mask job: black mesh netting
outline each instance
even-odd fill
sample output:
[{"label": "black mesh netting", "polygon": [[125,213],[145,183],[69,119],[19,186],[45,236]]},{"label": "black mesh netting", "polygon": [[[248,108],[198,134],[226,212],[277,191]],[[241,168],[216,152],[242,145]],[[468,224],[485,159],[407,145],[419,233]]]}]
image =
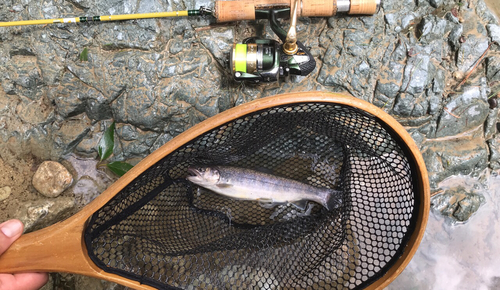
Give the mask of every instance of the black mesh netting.
[{"label": "black mesh netting", "polygon": [[[328,103],[302,103],[271,108],[241,117],[205,133],[162,159],[145,171],[92,216],[85,231],[85,240],[89,255],[96,265],[106,271],[159,288],[214,289],[323,289],[362,288],[380,278],[402,254],[416,222],[418,208],[419,190],[414,183],[416,169],[407,147],[391,129],[377,118],[352,107]],[[341,191],[342,206],[330,211],[312,201],[303,212],[292,205],[282,205],[272,208],[265,208],[253,201],[234,200],[197,187],[186,180],[188,166],[201,164],[238,166],[293,179],[318,187],[327,187]]]}]

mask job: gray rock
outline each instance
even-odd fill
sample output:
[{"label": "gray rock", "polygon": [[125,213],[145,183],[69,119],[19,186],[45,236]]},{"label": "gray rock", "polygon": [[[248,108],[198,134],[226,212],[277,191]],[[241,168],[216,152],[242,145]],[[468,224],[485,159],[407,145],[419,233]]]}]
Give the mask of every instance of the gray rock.
[{"label": "gray rock", "polygon": [[442,139],[428,140],[422,145],[421,150],[428,171],[431,188],[437,188],[437,183],[448,177],[455,175],[462,175],[477,174],[488,167],[488,148],[481,131],[477,130],[473,136],[467,136],[459,138],[449,139]]},{"label": "gray rock", "polygon": [[232,44],[234,40],[234,36],[233,29],[229,27],[220,27],[216,28],[207,30],[203,30],[198,33],[201,42],[210,52],[216,59],[221,67],[227,67],[229,63],[229,53],[232,49]]},{"label": "gray rock", "polygon": [[489,83],[490,82],[499,82],[500,80],[500,59],[497,57],[487,57],[486,60],[486,75]]},{"label": "gray rock", "polygon": [[33,202],[29,202],[25,204],[16,212],[15,216],[19,218],[25,224],[25,232],[31,232],[51,225],[68,217],[72,214],[75,205],[74,198],[68,197],[59,197],[51,200],[44,200]]},{"label": "gray rock", "polygon": [[143,131],[134,127],[130,125],[124,125],[118,124],[116,128],[116,132],[123,151],[123,158],[128,159],[147,155],[151,153],[150,148],[151,148],[160,134],[153,132]]},{"label": "gray rock", "polygon": [[478,16],[483,23],[498,24],[499,24],[497,17],[499,17],[493,14],[486,4],[485,1],[477,1],[475,7],[475,12],[477,16]]},{"label": "gray rock", "polygon": [[395,115],[396,114],[403,117],[408,117],[412,114],[416,99],[414,95],[407,93],[400,93],[397,98],[395,102],[393,110]]},{"label": "gray rock", "polygon": [[377,84],[376,91],[381,93],[390,98],[395,98],[399,92],[400,86],[393,82],[387,83],[383,83],[380,81],[378,81]]},{"label": "gray rock", "polygon": [[32,183],[36,190],[44,196],[53,198],[58,196],[72,184],[73,178],[70,172],[61,164],[57,162],[53,161],[44,161],[38,168],[33,177]]},{"label": "gray rock", "polygon": [[454,49],[458,49],[460,45],[460,40],[463,34],[463,27],[461,24],[457,24],[455,25],[454,25],[450,32],[449,36],[448,34],[448,39],[449,43],[453,46]]},{"label": "gray rock", "polygon": [[456,187],[458,188],[449,189],[431,199],[431,206],[443,215],[448,217],[457,222],[466,222],[479,208],[485,201],[485,197],[479,194],[468,191],[461,187]]},{"label": "gray rock", "polygon": [[491,138],[488,142],[489,150],[491,152],[489,158],[489,167],[494,170],[496,170],[500,169],[500,134],[496,134],[492,140]]},{"label": "gray rock", "polygon": [[463,93],[452,96],[450,101],[445,106],[439,118],[438,128],[436,133],[436,137],[451,136],[476,128],[484,123],[489,113],[489,106],[486,99],[487,98],[478,87],[465,87]]},{"label": "gray rock", "polygon": [[473,67],[474,63],[478,60],[488,47],[488,39],[479,37],[474,35],[468,35],[465,42],[460,46],[457,57],[457,61],[458,71],[465,74]]},{"label": "gray rock", "polygon": [[447,28],[447,21],[438,17],[434,15],[429,15],[424,17],[418,26],[418,28],[421,34],[419,36],[420,40],[429,43],[435,40],[442,39],[443,34],[444,35]]},{"label": "gray rock", "polygon": [[436,72],[436,67],[432,64],[430,56],[425,54],[421,53],[409,59],[405,68],[404,77],[401,88],[403,92],[409,93],[414,95],[418,95],[425,91],[423,90],[429,86]]},{"label": "gray rock", "polygon": [[496,135],[497,131],[497,127],[499,110],[499,108],[497,107],[493,109],[490,109],[488,116],[484,125],[485,127],[485,131],[484,135],[486,140],[492,139],[495,133]]},{"label": "gray rock", "polygon": [[437,8],[443,4],[443,0],[429,0],[429,3],[432,7]]},{"label": "gray rock", "polygon": [[387,24],[391,25],[389,26],[393,26],[397,25],[399,19],[399,15],[393,14],[386,14],[385,13],[384,18]]},{"label": "gray rock", "polygon": [[429,99],[428,97],[429,103],[429,112],[427,112],[431,115],[435,115],[438,112],[441,107],[442,95],[440,94],[430,94]]},{"label": "gray rock", "polygon": [[91,122],[88,118],[85,113],[67,119],[59,123],[55,123],[51,129],[54,138],[54,142],[55,146],[60,147],[65,154],[70,153],[83,139],[88,133],[91,129]]},{"label": "gray rock", "polygon": [[401,23],[402,28],[405,29],[409,28],[410,26],[413,22],[415,20],[415,16],[412,14],[407,14],[402,18]]},{"label": "gray rock", "polygon": [[443,93],[445,88],[445,84],[446,76],[445,71],[442,69],[438,69],[432,83],[432,92],[439,94]]},{"label": "gray rock", "polygon": [[12,61],[17,64],[14,66],[11,62],[7,68],[7,72],[10,80],[12,80],[13,84],[13,88],[8,90],[18,95],[22,95],[34,100],[40,97],[39,90],[43,85],[41,73],[36,64],[37,60],[35,56],[14,55]]},{"label": "gray rock", "polygon": [[488,35],[491,39],[491,41],[495,42],[500,45],[500,26],[495,24],[489,24],[485,26],[487,27]]}]

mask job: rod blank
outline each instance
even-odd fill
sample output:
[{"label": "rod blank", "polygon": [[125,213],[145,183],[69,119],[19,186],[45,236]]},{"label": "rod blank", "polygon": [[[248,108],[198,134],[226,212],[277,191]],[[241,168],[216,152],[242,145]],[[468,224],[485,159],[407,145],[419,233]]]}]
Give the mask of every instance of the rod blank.
[{"label": "rod blank", "polygon": [[67,23],[94,22],[114,21],[129,20],[139,19],[156,18],[174,17],[193,16],[201,15],[201,12],[198,10],[187,10],[183,11],[161,12],[152,13],[130,14],[115,15],[97,16],[88,17],[84,16],[83,17],[65,18],[34,20],[15,21],[9,22],[0,22],[0,27],[20,26],[31,25],[42,25],[46,24]]}]

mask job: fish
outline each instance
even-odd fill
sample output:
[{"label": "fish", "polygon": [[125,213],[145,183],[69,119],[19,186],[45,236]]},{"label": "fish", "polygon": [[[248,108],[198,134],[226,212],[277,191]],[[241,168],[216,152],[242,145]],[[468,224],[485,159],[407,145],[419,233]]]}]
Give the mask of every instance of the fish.
[{"label": "fish", "polygon": [[301,210],[305,210],[309,201],[315,202],[330,210],[341,206],[342,202],[342,196],[341,191],[325,188],[315,187],[295,180],[277,176],[270,174],[244,168],[228,166],[190,166],[188,170],[187,180],[199,186],[228,197],[240,200],[249,200],[258,201],[261,206],[268,208],[283,204],[291,204]]}]

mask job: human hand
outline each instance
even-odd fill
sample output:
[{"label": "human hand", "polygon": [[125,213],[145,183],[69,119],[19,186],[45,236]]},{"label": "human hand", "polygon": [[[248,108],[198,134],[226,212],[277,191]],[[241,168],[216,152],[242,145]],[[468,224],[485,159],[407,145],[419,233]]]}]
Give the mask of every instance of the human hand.
[{"label": "human hand", "polygon": [[[9,290],[13,289],[18,290],[29,290],[41,288],[48,280],[48,273],[18,273],[16,274],[0,274],[0,290]],[[12,243],[22,235],[24,225],[18,220],[9,220],[0,224],[0,255],[4,253],[9,248]]]}]

